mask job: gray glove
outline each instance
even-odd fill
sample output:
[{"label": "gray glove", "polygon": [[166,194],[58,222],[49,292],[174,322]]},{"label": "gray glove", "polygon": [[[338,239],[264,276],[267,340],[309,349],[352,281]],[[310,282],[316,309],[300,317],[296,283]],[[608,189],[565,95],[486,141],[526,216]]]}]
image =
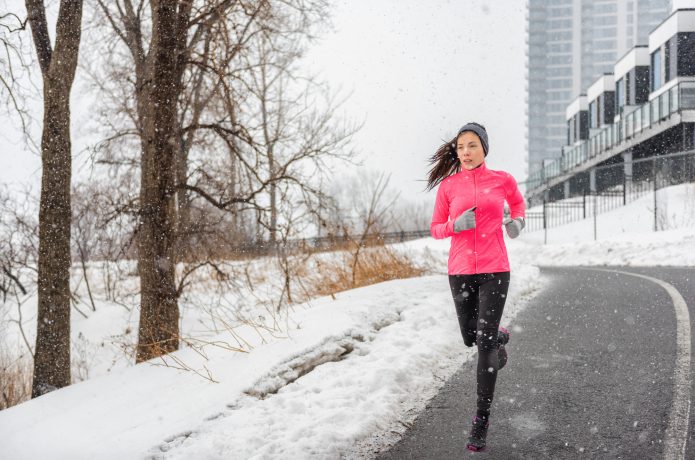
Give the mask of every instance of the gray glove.
[{"label": "gray glove", "polygon": [[513,239],[519,236],[520,232],[525,226],[525,221],[523,217],[519,217],[515,219],[506,218],[504,222],[505,228],[509,237]]},{"label": "gray glove", "polygon": [[476,206],[475,206],[463,212],[454,222],[454,232],[456,233],[474,228],[476,227],[475,212]]}]

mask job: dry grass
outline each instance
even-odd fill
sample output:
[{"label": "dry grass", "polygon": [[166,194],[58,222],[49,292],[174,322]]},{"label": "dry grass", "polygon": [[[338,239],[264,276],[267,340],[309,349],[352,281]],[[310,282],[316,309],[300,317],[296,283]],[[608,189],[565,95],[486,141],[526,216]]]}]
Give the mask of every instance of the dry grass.
[{"label": "dry grass", "polygon": [[329,261],[316,262],[316,267],[312,270],[305,270],[302,275],[306,277],[304,283],[307,297],[312,297],[335,294],[342,291],[395,279],[401,279],[421,276],[427,272],[429,268],[417,264],[405,254],[401,254],[386,246],[374,246],[361,251],[355,265],[354,253],[345,253],[340,257],[333,258]]},{"label": "dry grass", "polygon": [[0,397],[0,411],[29,400],[31,396],[31,387],[32,383],[31,378],[33,373],[30,360],[22,358],[18,360],[10,361],[5,354],[0,354],[0,387],[2,390]]}]

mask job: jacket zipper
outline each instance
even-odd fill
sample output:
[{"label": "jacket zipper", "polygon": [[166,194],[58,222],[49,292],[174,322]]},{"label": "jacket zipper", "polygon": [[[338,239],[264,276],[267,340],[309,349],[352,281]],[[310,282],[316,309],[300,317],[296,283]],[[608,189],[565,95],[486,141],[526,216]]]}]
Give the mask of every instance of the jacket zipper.
[{"label": "jacket zipper", "polygon": [[[477,236],[478,224],[476,221],[476,225],[474,229],[474,247],[475,269],[475,273],[478,274],[478,265],[477,242]],[[473,175],[474,181],[474,199],[476,210],[477,212],[477,181],[475,171]]]}]

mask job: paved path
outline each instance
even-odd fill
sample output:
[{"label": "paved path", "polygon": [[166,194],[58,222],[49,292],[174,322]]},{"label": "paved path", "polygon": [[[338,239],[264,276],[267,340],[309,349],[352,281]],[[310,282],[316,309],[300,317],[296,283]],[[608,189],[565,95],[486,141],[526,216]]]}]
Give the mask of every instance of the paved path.
[{"label": "paved path", "polygon": [[[542,275],[549,278],[548,285],[516,319],[509,349],[510,361],[498,378],[486,451],[479,453],[467,451],[465,444],[475,404],[474,360],[465,363],[432,401],[399,443],[378,458],[383,459],[439,459],[462,458],[518,459],[561,458],[695,458],[695,410],[690,410],[689,424],[686,410],[694,389],[691,367],[678,373],[678,364],[695,352],[690,342],[679,347],[676,339],[678,322],[672,297],[663,287],[647,279],[620,273],[624,271],[645,275],[670,284],[679,292],[690,310],[691,323],[695,315],[695,269],[614,267],[601,269],[555,268],[542,269]],[[686,443],[686,451],[666,447],[666,438]],[[679,430],[666,431],[677,417],[682,418]],[[674,392],[675,381],[688,381],[684,388]],[[673,411],[673,399],[687,402]],[[680,332],[692,330],[693,324],[682,324]]]}]

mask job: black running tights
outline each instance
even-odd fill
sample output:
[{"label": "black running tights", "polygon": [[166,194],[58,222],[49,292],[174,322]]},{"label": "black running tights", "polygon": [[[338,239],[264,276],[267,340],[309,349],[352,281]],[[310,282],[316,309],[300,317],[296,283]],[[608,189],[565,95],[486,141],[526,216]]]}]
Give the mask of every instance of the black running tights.
[{"label": "black running tights", "polygon": [[510,272],[500,272],[468,275],[449,275],[449,281],[465,346],[471,347],[476,343],[478,347],[477,382],[477,416],[486,420],[489,416],[496,382],[498,367],[498,343],[497,339],[499,325],[503,312],[510,280]]}]

